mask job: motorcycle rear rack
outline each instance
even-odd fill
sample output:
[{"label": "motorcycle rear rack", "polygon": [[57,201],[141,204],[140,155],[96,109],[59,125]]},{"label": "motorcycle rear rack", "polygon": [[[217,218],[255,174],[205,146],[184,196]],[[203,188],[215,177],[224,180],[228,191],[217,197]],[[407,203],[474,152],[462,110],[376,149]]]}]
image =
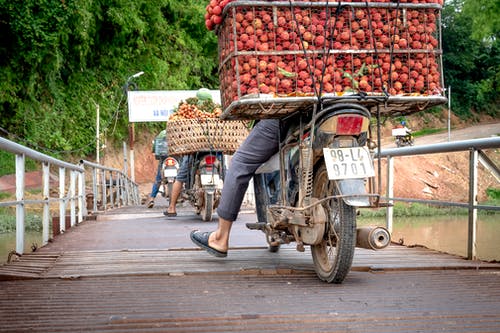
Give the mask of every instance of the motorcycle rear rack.
[{"label": "motorcycle rear rack", "polygon": [[[301,110],[308,109],[319,102],[318,98],[313,96],[297,97],[276,97],[261,94],[259,95],[250,95],[232,103],[222,113],[221,118],[226,120],[249,119],[282,118]],[[444,96],[384,96],[352,94],[354,95],[334,96],[322,96],[323,104],[336,103],[358,103],[367,107],[372,114],[376,114],[378,105],[381,116],[396,116],[407,115],[425,110],[434,106],[447,103],[447,98]]]}]

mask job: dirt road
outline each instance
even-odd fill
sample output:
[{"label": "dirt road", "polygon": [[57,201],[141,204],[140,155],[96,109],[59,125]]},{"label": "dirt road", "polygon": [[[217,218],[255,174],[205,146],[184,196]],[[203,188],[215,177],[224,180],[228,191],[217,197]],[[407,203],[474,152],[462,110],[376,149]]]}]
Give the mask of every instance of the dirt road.
[{"label": "dirt road", "polygon": [[[451,141],[449,142],[456,141],[469,140],[474,139],[491,137],[500,135],[500,122],[496,122],[498,123],[484,124],[458,129],[452,129],[449,134],[448,131],[441,133],[423,136],[415,137],[415,145],[425,145],[430,144]],[[392,142],[385,140],[387,143],[383,148],[390,148],[397,146]]]}]

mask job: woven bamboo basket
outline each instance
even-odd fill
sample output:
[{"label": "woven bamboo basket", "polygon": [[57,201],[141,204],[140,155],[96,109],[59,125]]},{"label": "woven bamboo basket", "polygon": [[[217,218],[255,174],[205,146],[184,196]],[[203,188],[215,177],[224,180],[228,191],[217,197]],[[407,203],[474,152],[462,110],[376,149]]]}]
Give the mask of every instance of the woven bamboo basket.
[{"label": "woven bamboo basket", "polygon": [[195,119],[190,119],[174,120],[167,122],[167,140],[169,147],[169,155],[184,155],[202,151],[219,151],[228,154],[234,153],[249,134],[248,121],[227,121],[216,118],[208,118],[203,120]]}]

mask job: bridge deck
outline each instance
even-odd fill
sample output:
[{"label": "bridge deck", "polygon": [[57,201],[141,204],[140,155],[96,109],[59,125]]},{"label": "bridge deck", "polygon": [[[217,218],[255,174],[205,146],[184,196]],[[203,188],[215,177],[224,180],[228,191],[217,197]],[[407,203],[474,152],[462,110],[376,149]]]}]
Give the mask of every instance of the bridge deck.
[{"label": "bridge deck", "polygon": [[352,271],[342,285],[324,284],[315,277],[310,252],[299,253],[291,246],[285,246],[277,253],[268,253],[262,233],[243,229],[244,223],[255,219],[253,212],[244,212],[233,228],[231,248],[228,258],[216,259],[197,249],[190,243],[188,235],[191,229],[211,230],[216,223],[203,223],[187,209],[180,211],[177,219],[164,218],[159,207],[149,211],[138,207],[118,209],[101,215],[94,221],[87,221],[59,236],[47,246],[0,267],[0,332],[42,331],[47,332],[75,331],[124,332],[239,332],[346,332],[433,332],[500,332],[500,264],[466,260],[462,258],[418,247],[409,248],[395,245],[381,251],[356,250]]}]

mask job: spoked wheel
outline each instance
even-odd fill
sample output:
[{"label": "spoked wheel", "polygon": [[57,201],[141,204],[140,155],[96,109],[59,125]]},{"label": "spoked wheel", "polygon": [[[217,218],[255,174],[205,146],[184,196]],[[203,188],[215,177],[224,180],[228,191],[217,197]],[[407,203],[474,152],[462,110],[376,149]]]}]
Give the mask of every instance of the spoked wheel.
[{"label": "spoked wheel", "polygon": [[204,204],[201,209],[201,216],[203,221],[211,221],[212,219],[213,209],[214,195],[213,191],[212,193],[205,192],[204,195]]},{"label": "spoked wheel", "polygon": [[[356,215],[355,208],[346,204],[342,199],[332,199],[322,203],[327,212],[327,223],[324,236],[322,242],[316,245],[311,245],[311,250],[316,273],[320,279],[330,283],[342,283],[351,268],[353,258],[355,249],[356,231]],[[315,174],[314,178],[313,197],[321,199],[327,196],[338,194],[336,187],[334,182],[328,179],[327,171],[324,163]]]}]

